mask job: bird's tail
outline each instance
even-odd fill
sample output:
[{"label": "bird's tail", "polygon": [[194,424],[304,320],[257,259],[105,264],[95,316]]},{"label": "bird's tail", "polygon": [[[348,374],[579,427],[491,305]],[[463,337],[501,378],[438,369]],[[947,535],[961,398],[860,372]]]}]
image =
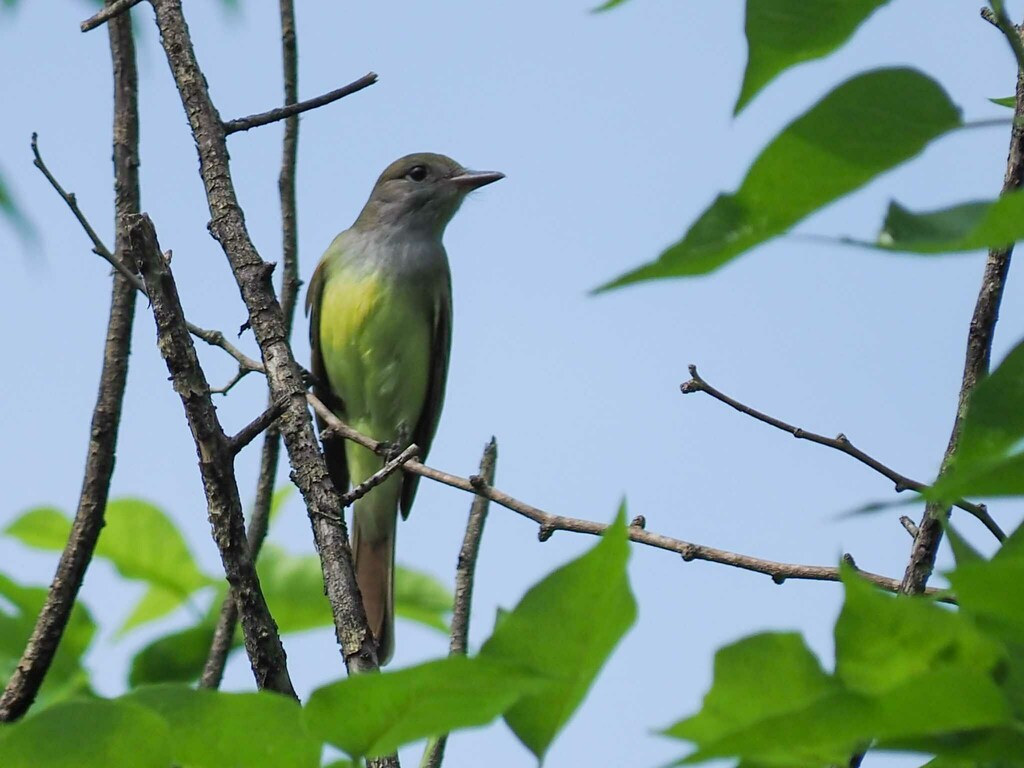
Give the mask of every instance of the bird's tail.
[{"label": "bird's tail", "polygon": [[[393,477],[356,503],[353,517],[352,546],[356,576],[369,626],[376,640],[378,663],[382,665],[389,661],[394,651],[394,564],[398,495],[401,477]],[[394,489],[387,487],[394,484]]]}]

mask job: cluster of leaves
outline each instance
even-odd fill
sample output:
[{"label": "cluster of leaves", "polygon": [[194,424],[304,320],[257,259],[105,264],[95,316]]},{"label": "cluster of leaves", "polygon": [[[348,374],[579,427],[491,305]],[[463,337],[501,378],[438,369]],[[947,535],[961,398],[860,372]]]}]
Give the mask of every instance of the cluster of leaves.
[{"label": "cluster of leaves", "polygon": [[[197,676],[210,644],[207,621],[148,645],[133,661],[130,692],[114,700],[93,697],[80,661],[96,630],[86,610],[78,605],[34,713],[22,722],[0,728],[0,766],[220,766],[225,764],[297,767],[318,766],[325,743],[357,760],[388,753],[405,744],[463,728],[486,724],[501,716],[522,742],[540,758],[576,709],[608,656],[636,618],[636,605],[625,574],[629,554],[624,509],[597,546],[532,587],[513,610],[499,614],[494,631],[475,656],[444,658],[406,669],[344,679],[316,690],[303,706],[271,693],[233,694],[195,689],[184,683],[152,683],[170,678],[189,680]],[[112,502],[97,555],[112,562],[125,577],[144,581],[150,586],[120,630],[124,632],[175,610],[214,581],[197,568],[178,532],[158,508],[134,499]],[[260,575],[271,609],[284,632],[330,623],[317,560],[292,557],[272,548],[261,557]],[[8,668],[18,659],[46,590],[22,587],[0,577],[0,593],[15,609],[10,615],[0,610],[0,653]],[[395,611],[441,629],[451,599],[444,588],[421,575],[401,572]],[[66,540],[69,520],[54,509],[29,510],[8,528],[9,534],[32,546],[50,548]]]},{"label": "cluster of leaves", "polygon": [[937,755],[927,768],[951,768],[1024,766],[1024,605],[1019,588],[1024,576],[1024,526],[1012,535],[990,562],[985,560],[951,532],[957,556],[957,568],[948,575],[960,607],[955,611],[927,599],[887,596],[860,579],[850,567],[844,572],[845,603],[835,626],[835,671],[828,675],[799,634],[767,633],[750,637],[718,651],[715,661],[714,682],[700,713],[677,722],[664,732],[669,736],[693,742],[697,750],[678,763],[697,763],[724,756],[742,757],[744,766],[779,766],[809,768],[847,764],[851,755],[866,748]]},{"label": "cluster of leaves", "polygon": [[[156,640],[139,651],[131,662],[129,682],[132,687],[153,683],[194,681],[199,677],[208,654],[226,588],[222,579],[202,572],[181,534],[164,510],[141,499],[123,498],[108,503],[105,526],[95,556],[112,564],[123,578],[144,583],[147,589],[117,631],[119,637],[186,607],[197,617],[192,625]],[[320,562],[315,555],[294,555],[269,542],[264,546],[257,567],[267,601],[282,634],[333,626],[330,608],[324,598]],[[446,633],[452,597],[449,589],[431,576],[398,566],[396,573],[396,614]],[[6,527],[5,534],[28,546],[44,550],[61,551],[67,542],[72,523],[66,513],[51,507],[38,507],[25,512]],[[7,617],[18,630],[5,633],[0,653],[0,663],[11,665],[17,662],[46,593],[43,589],[21,587],[8,580],[0,582],[0,593],[19,609],[17,616]],[[63,697],[87,690],[88,677],[79,664],[70,664],[62,669],[49,672],[47,686],[55,684]],[[61,651],[74,650],[74,660],[79,662],[93,635],[95,628],[86,610],[79,606],[78,630],[79,642],[66,638]],[[294,488],[286,486],[276,493],[271,508],[271,520],[279,516]],[[242,646],[241,633],[235,632],[235,649]],[[195,606],[208,601],[206,612]]]},{"label": "cluster of leaves", "polygon": [[[648,280],[707,274],[774,237],[785,234],[806,217],[919,154],[930,142],[965,126],[960,111],[941,86],[925,73],[909,68],[883,68],[857,75],[836,87],[777,134],[754,160],[737,192],[719,194],[682,237],[653,261],[638,267],[600,287],[599,291]],[[827,55],[842,45],[885,0],[747,0],[745,28],[749,52],[743,85],[734,111],[738,115],[766,85],[791,66]],[[938,254],[1005,246],[1024,237],[1024,192],[1013,192],[997,200],[968,202],[937,211],[914,214],[893,201],[874,244],[842,237],[842,241],[891,251]],[[607,7],[621,4],[622,0],[613,0]]]}]

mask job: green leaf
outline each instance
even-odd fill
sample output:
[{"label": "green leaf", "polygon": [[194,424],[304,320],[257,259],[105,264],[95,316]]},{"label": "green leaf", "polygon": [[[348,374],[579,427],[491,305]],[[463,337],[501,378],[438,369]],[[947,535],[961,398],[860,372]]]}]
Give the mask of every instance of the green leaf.
[{"label": "green leaf", "polygon": [[1003,558],[987,562],[982,561],[960,564],[948,577],[956,593],[961,610],[976,619],[978,623],[1011,642],[1024,638],[1024,592],[1019,588],[1024,581],[1024,560]]},{"label": "green leaf", "polygon": [[879,7],[888,0],[805,0],[796,4],[791,0],[747,0],[745,29],[749,52],[742,88],[734,111],[737,115],[760,90],[783,71],[797,64],[826,56],[847,41],[856,29]]},{"label": "green leaf", "polygon": [[165,721],[145,708],[121,701],[94,700],[86,702],[70,702],[56,705],[13,725],[5,726],[0,732],[0,764],[7,768],[82,768],[87,765],[108,768],[166,768],[171,762],[171,733]]},{"label": "green leaf", "polygon": [[171,682],[190,682],[198,679],[202,672],[213,639],[214,627],[212,623],[204,623],[158,638],[138,652],[132,659],[129,675],[129,685],[134,688],[142,685]]},{"label": "green leaf", "polygon": [[989,101],[994,104],[1010,108],[1015,110],[1016,104],[1016,96],[1009,96],[1011,97],[993,98],[989,98]]},{"label": "green leaf", "polygon": [[[269,608],[282,632],[295,632],[318,627],[334,626],[329,604],[323,594],[323,578],[319,558],[313,555],[293,555],[281,548],[268,543],[264,547],[257,563],[257,570]],[[398,566],[395,575],[395,615],[447,632],[446,614],[450,612],[453,598],[448,590],[430,575]]]},{"label": "green leaf", "polygon": [[542,758],[555,736],[575,711],[610,654],[636,618],[636,604],[629,587],[626,566],[629,554],[624,503],[616,519],[595,547],[577,559],[553,572],[529,590],[516,607],[502,619],[480,651],[480,658],[530,671],[551,681],[543,690],[525,697],[505,714],[506,722],[519,738],[538,758]]},{"label": "green leaf", "polygon": [[[77,601],[73,608],[57,651],[36,701],[36,708],[43,708],[72,697],[91,694],[89,675],[82,665],[82,658],[95,636],[96,626],[87,609]],[[34,629],[36,619],[47,597],[47,590],[39,587],[24,587],[0,573],[0,594],[12,610],[7,609],[0,600],[0,683],[5,683],[14,669]]]},{"label": "green leaf", "polygon": [[268,513],[269,521],[272,522],[277,518],[284,509],[287,503],[293,496],[296,489],[294,485],[289,482],[282,485],[276,489],[272,495]]},{"label": "green leaf", "polygon": [[71,523],[61,510],[51,506],[41,506],[29,509],[13,521],[4,529],[4,533],[17,539],[28,546],[39,549],[61,551],[66,545],[71,528]]},{"label": "green leaf", "polygon": [[314,691],[305,708],[306,722],[310,732],[355,757],[383,755],[411,742],[463,728],[487,724],[504,712],[527,691],[535,690],[541,684],[534,675],[480,658],[454,656],[398,671],[353,676]]},{"label": "green leaf", "polygon": [[183,604],[182,596],[178,592],[168,590],[158,585],[151,585],[140,600],[136,604],[131,613],[117,631],[117,636],[122,636],[137,627],[166,616],[179,608]]},{"label": "green leaf", "polygon": [[[199,570],[181,534],[163,511],[154,505],[139,499],[123,498],[108,503],[105,515],[105,526],[97,544],[96,555],[110,561],[124,578],[147,581],[179,594],[182,602],[195,590],[216,582]],[[52,550],[62,550],[67,540],[72,522],[59,511],[49,506],[30,509],[9,525],[6,532],[30,546]]]},{"label": "green leaf", "polygon": [[894,202],[890,203],[883,228],[878,238],[879,246],[887,250],[927,254],[938,254],[1004,247],[1024,238],[1024,192],[1017,190],[992,201],[976,201],[926,213],[914,213]]},{"label": "green leaf", "polygon": [[883,592],[862,579],[849,569],[845,569],[843,579],[846,590],[846,599],[835,629],[836,675],[849,689],[872,696],[880,696],[942,666],[963,666],[987,674],[995,670],[1005,657],[1005,651],[1000,645],[980,632],[962,615],[924,598],[894,596]]},{"label": "green leaf", "polygon": [[925,493],[926,497],[939,501],[950,501],[969,496],[995,496],[1024,494],[1024,453],[1021,449],[1024,438],[1024,342],[1020,342],[995,370],[979,383],[969,402],[960,439],[948,472]]},{"label": "green leaf", "polygon": [[307,732],[303,720],[301,707],[291,698],[269,692],[251,693],[227,693],[194,689],[179,685],[163,685],[137,689],[121,700],[149,708],[168,723],[173,734],[172,749],[174,762],[190,768],[222,768],[226,766],[258,766],[262,768],[317,768],[322,744]]},{"label": "green leaf", "polygon": [[619,5],[623,4],[627,0],[606,0],[606,2],[591,10],[595,13],[604,12],[612,9]]},{"label": "green leaf", "polygon": [[664,251],[657,261],[642,266],[597,289],[601,291],[645,280],[705,274],[718,268],[748,250],[784,232],[816,210],[857,189],[880,174],[917,155],[931,140],[962,125],[959,111],[936,81],[912,69],[896,68],[860,74],[835,89],[775,137],[754,162],[736,194],[721,194],[691,227],[684,238]]},{"label": "green leaf", "polygon": [[836,697],[840,689],[837,683],[823,671],[817,658],[797,633],[766,633],[746,638],[719,650],[715,655],[713,684],[698,714],[675,723],[664,731],[665,735],[690,741],[702,747],[719,743],[760,723],[786,717],[816,707]]},{"label": "green leaf", "polygon": [[[17,205],[6,186],[2,175],[0,175],[0,217],[6,218],[7,220],[24,240],[30,240],[36,238],[36,231],[21,209]],[[13,8],[13,0],[5,0],[5,5]]]},{"label": "green leaf", "polygon": [[452,592],[441,582],[431,574],[412,570],[398,565],[395,571],[395,615],[436,629],[446,634],[450,631],[446,616],[451,612],[454,598]]}]

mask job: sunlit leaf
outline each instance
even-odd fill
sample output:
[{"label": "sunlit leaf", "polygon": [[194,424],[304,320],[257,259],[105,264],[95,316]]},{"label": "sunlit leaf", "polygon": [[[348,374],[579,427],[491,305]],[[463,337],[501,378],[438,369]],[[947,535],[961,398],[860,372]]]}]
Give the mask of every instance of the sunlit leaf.
[{"label": "sunlit leaf", "polygon": [[542,684],[532,674],[481,659],[455,656],[402,670],[354,676],[314,691],[305,708],[307,726],[311,732],[354,757],[386,754],[407,743],[468,727],[487,724],[504,712],[520,697]]},{"label": "sunlit leaf", "polygon": [[158,638],[139,651],[132,659],[129,674],[129,685],[134,688],[142,685],[171,682],[191,682],[197,680],[201,674],[207,658],[214,635],[214,626],[210,624],[201,624]]},{"label": "sunlit leaf", "polygon": [[163,685],[137,689],[121,700],[151,709],[168,723],[173,734],[171,747],[174,762],[190,768],[222,768],[226,766],[258,766],[262,768],[317,768],[322,744],[306,732],[300,706],[290,698],[269,692],[251,693],[227,693],[195,689],[179,685]]},{"label": "sunlit leaf", "polygon": [[7,768],[136,768],[168,768],[172,759],[170,730],[163,719],[148,709],[127,702],[96,699],[86,702],[69,702],[56,705],[15,724],[0,728],[0,764]]},{"label": "sunlit leaf", "polygon": [[796,4],[791,0],[747,0],[745,28],[749,54],[742,87],[735,109],[737,115],[760,90],[784,70],[797,64],[826,56],[847,41],[856,29],[879,7],[888,0],[804,0]]},{"label": "sunlit leaf", "polygon": [[926,492],[927,497],[940,501],[950,501],[965,497],[1015,495],[1024,494],[1024,386],[1024,341],[1012,350],[995,370],[981,381],[971,396],[958,445],[947,473]]},{"label": "sunlit leaf", "polygon": [[880,69],[862,74],[837,87],[774,138],[753,163],[736,194],[720,194],[680,241],[666,249],[657,260],[637,268],[598,289],[605,290],[644,280],[707,274],[748,250],[784,232],[816,210],[866,184],[880,174],[917,155],[929,142],[961,125],[960,113],[937,82],[912,69]]},{"label": "sunlit leaf", "polygon": [[931,254],[951,253],[1002,247],[1009,245],[1024,237],[1024,191],[1017,190],[992,201],[970,202],[931,212],[914,213],[894,202],[890,204],[878,243],[882,247],[889,250]]},{"label": "sunlit leaf", "polygon": [[555,736],[567,722],[583,699],[604,663],[636,618],[636,603],[630,590],[626,569],[629,554],[624,504],[617,517],[596,546],[579,558],[553,572],[529,590],[516,607],[502,618],[491,637],[483,645],[479,658],[528,670],[552,682],[536,693],[525,697],[505,714],[507,724],[534,754],[542,758]]}]

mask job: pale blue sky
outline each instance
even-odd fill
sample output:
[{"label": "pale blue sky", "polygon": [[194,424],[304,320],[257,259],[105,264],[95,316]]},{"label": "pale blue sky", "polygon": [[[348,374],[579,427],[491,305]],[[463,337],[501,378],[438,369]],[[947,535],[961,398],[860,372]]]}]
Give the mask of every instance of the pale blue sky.
[{"label": "pale blue sky", "polygon": [[[429,463],[462,474],[472,473],[487,437],[499,438],[498,486],[557,513],[608,521],[623,494],[652,530],[725,549],[782,561],[832,565],[847,550],[863,568],[899,576],[911,542],[890,513],[849,520],[838,513],[892,495],[890,483],[849,459],[759,425],[702,396],[678,394],[692,361],[709,382],[758,408],[827,435],[840,431],[903,473],[926,481],[934,472],[947,440],[959,383],[965,335],[982,268],[981,255],[929,260],[781,239],[706,279],[648,284],[591,299],[587,290],[652,257],[677,237],[719,191],[736,187],[750,161],[775,131],[846,77],[873,66],[911,64],[937,77],[971,120],[1010,116],[985,99],[1013,93],[1014,63],[998,32],[977,18],[977,3],[898,0],[874,16],[840,54],[783,75],[736,120],[730,116],[746,61],[741,4],[633,0],[611,14],[590,16],[588,2],[299,3],[300,94],[308,98],[375,70],[382,78],[373,88],[302,118],[299,177],[300,270],[307,279],[324,246],[353,220],[381,168],[407,151],[443,151],[471,168],[503,170],[508,178],[472,197],[446,235],[455,283],[455,332],[447,406]],[[41,234],[35,251],[0,226],[0,251],[6,258],[3,424],[1,525],[35,503],[75,507],[107,313],[109,270],[31,163],[29,136],[38,130],[43,156],[110,242],[110,81],[106,34],[77,31],[92,6],[80,0],[22,1],[17,12],[0,14],[0,66],[7,109],[0,124],[0,169]],[[840,589],[833,584],[791,583],[635,547],[630,568],[641,616],[550,753],[548,765],[654,766],[682,753],[682,747],[648,732],[696,709],[709,682],[713,649],[749,633],[774,628],[803,630],[828,665]],[[140,33],[143,201],[173,259],[186,314],[200,325],[233,330],[245,317],[223,255],[204,227],[208,218],[191,138],[146,6],[134,11]],[[151,315],[140,305],[113,493],[145,496],[172,511],[200,562],[217,570],[191,440],[156,349]],[[1001,183],[1009,125],[945,137],[909,164],[803,224],[801,232],[874,237],[889,198],[919,209],[995,195]],[[267,109],[281,100],[276,3],[247,1],[236,15],[209,0],[184,4],[216,104],[227,118]],[[513,604],[528,585],[594,542],[564,532],[539,545],[534,524],[494,507],[485,533],[471,636],[475,644],[489,634],[496,606]],[[230,138],[234,177],[255,243],[268,261],[280,258],[276,188],[281,128],[274,125]],[[413,515],[399,530],[399,560],[451,582],[469,498],[424,482]],[[526,766],[533,760],[503,725],[453,738],[448,765]],[[332,636],[323,631],[286,639],[293,678],[301,694],[342,673]],[[120,691],[130,650],[185,620],[178,616],[90,657],[103,692]],[[83,596],[109,629],[126,615],[129,594],[102,563],[90,570]],[[218,404],[227,430],[237,429],[264,406],[264,385],[253,375]],[[27,582],[47,582],[55,559],[0,540],[0,568]],[[400,622],[395,667],[442,655],[445,638]],[[997,358],[1024,334],[1024,286],[1011,276],[997,339]],[[311,551],[309,525],[295,508],[273,529],[273,539],[296,551]],[[217,350],[199,350],[211,380],[226,381],[235,367]],[[242,496],[251,499],[258,451],[249,449],[238,464]],[[226,679],[232,689],[252,686],[245,658],[235,656]],[[998,503],[992,510],[1008,530],[1021,518],[1021,508]],[[991,547],[979,524],[958,515],[964,533],[980,547]],[[305,322],[299,321],[295,352],[308,359]],[[864,765],[914,764],[871,758]]]}]

